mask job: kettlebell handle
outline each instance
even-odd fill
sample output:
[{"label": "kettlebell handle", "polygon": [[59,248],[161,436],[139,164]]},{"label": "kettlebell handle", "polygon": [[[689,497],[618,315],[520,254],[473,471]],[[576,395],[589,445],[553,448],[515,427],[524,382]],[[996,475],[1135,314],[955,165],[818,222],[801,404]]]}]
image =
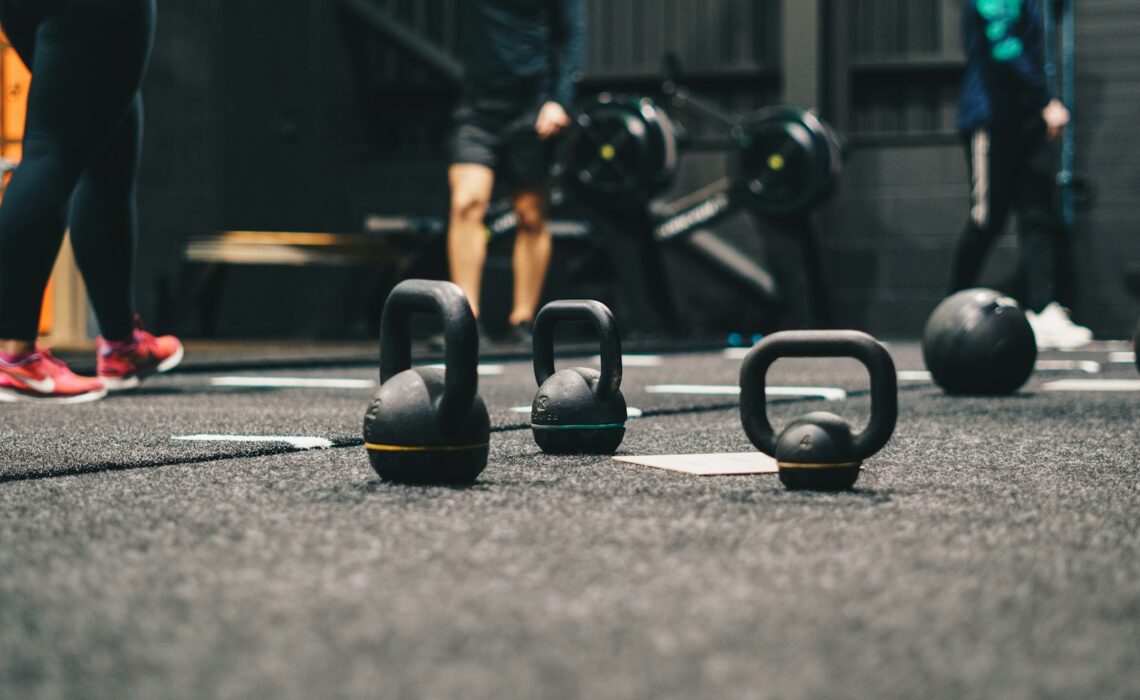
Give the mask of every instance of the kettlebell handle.
[{"label": "kettlebell handle", "polygon": [[431,313],[439,315],[443,319],[445,379],[444,390],[437,407],[440,424],[456,424],[468,413],[476,397],[478,377],[478,333],[475,319],[467,298],[458,286],[450,282],[413,279],[401,282],[392,290],[384,306],[381,323],[380,382],[385,383],[397,374],[411,368],[411,319],[414,313]]},{"label": "kettlebell handle", "polygon": [[777,436],[768,418],[766,402],[766,376],[771,365],[779,358],[830,357],[849,357],[860,361],[868,370],[870,377],[871,416],[867,427],[853,438],[854,457],[859,460],[866,459],[881,449],[892,436],[897,418],[897,375],[892,358],[883,345],[869,335],[858,331],[845,330],[839,331],[823,330],[819,331],[788,331],[776,333],[765,338],[746,355],[741,372],[741,413],[743,426],[749,438],[760,451],[770,455],[775,455]]},{"label": "kettlebell handle", "polygon": [[622,378],[622,357],[620,336],[614,316],[607,306],[596,300],[561,300],[549,303],[541,309],[534,322],[532,339],[535,377],[540,386],[555,373],[553,330],[559,321],[592,321],[599,337],[601,364],[600,375],[596,388],[596,394],[609,399],[619,390]]}]

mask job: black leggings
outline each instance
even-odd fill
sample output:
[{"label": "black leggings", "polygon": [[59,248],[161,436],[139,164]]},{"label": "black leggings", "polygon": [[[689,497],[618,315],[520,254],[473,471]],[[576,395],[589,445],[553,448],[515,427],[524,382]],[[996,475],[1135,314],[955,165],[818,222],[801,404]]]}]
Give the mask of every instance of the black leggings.
[{"label": "black leggings", "polygon": [[1073,266],[1068,235],[1055,208],[1055,169],[1043,122],[1035,119],[1020,127],[974,132],[966,137],[965,144],[972,188],[971,215],[958,241],[951,276],[951,292],[975,286],[988,252],[1005,227],[1009,214],[1017,213],[1021,248],[1021,265],[1012,290],[1026,308],[1039,311],[1052,301],[1071,305]]},{"label": "black leggings", "polygon": [[137,233],[136,186],[141,139],[142,111],[139,89],[153,39],[155,0],[0,0],[0,25],[32,73],[22,159],[7,188],[0,211],[0,339],[33,340],[37,333],[43,293],[70,220],[72,247],[103,335],[110,339],[130,338],[134,316],[133,269]]}]

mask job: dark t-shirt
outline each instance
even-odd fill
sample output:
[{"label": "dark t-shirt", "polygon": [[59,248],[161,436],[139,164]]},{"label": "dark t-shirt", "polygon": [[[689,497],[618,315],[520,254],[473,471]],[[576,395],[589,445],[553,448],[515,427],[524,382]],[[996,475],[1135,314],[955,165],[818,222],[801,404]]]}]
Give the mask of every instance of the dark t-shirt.
[{"label": "dark t-shirt", "polygon": [[462,28],[465,32],[464,55],[467,72],[464,90],[469,99],[521,98],[539,95],[557,102],[569,109],[573,100],[574,84],[582,72],[585,50],[585,17],[584,0],[464,0],[468,10]]}]

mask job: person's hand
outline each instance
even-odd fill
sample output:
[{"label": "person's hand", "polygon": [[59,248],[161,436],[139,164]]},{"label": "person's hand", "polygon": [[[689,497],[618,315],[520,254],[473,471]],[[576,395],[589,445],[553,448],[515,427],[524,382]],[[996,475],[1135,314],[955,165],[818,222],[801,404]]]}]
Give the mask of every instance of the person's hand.
[{"label": "person's hand", "polygon": [[1071,117],[1069,110],[1058,99],[1054,99],[1042,110],[1042,117],[1046,125],[1049,140],[1055,140],[1060,137],[1065,127],[1069,124]]},{"label": "person's hand", "polygon": [[535,126],[536,132],[541,140],[545,140],[559,133],[570,124],[570,118],[563,107],[558,103],[551,101],[545,103],[540,110]]}]

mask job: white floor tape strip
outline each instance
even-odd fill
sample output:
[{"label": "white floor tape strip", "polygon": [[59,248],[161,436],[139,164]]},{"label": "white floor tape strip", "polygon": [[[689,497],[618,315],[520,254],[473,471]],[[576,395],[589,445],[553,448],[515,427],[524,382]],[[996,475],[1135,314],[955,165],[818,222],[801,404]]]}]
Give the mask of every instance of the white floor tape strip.
[{"label": "white floor tape strip", "polygon": [[1038,360],[1035,365],[1035,369],[1039,371],[1080,371],[1090,374],[1097,374],[1101,372],[1101,366],[1098,362],[1087,360],[1078,361],[1062,360]]},{"label": "white floor tape strip", "polygon": [[333,446],[332,442],[324,438],[296,436],[252,436],[230,435],[198,434],[200,435],[173,436],[171,440],[199,442],[229,442],[252,443],[285,443],[298,450],[327,449]]},{"label": "white floor tape strip", "polygon": [[1136,362],[1136,356],[1134,352],[1113,352],[1109,354],[1109,363],[1132,364]]},{"label": "white floor tape strip", "polygon": [[[622,358],[623,367],[657,367],[662,365],[664,361],[663,357],[658,355],[633,354],[631,355],[623,355]],[[592,366],[599,366],[601,361],[600,356],[593,356],[590,361]]]},{"label": "white floor tape strip", "polygon": [[[668,385],[651,385],[645,388],[646,393],[661,394],[733,396],[740,394],[740,387],[733,385],[695,385],[672,384]],[[831,401],[843,400],[847,398],[847,392],[842,389],[831,387],[812,387],[768,386],[765,394],[770,397],[798,397],[819,398]]]},{"label": "white floor tape strip", "polygon": [[[642,409],[635,407],[627,406],[627,418],[631,419],[640,418],[644,415]],[[517,406],[511,408],[512,413],[530,415],[532,409],[531,406]]]},{"label": "white floor tape strip", "polygon": [[930,372],[925,370],[898,370],[897,375],[899,381],[932,381],[932,376]]},{"label": "white floor tape strip", "polygon": [[[477,372],[479,376],[497,376],[502,374],[504,370],[504,366],[500,364],[479,364]],[[445,368],[444,364],[433,364],[427,366],[432,368],[443,369]]]},{"label": "white floor tape strip", "polygon": [[359,379],[278,377],[232,376],[230,377],[216,377],[211,380],[212,386],[227,387],[266,388],[324,388],[347,389],[373,389],[377,384],[376,380]]},{"label": "white floor tape strip", "polygon": [[1045,391],[1090,392],[1140,392],[1140,380],[1124,379],[1066,379],[1045,383],[1041,388]]},{"label": "white floor tape strip", "polygon": [[736,360],[743,360],[744,358],[752,348],[748,347],[743,347],[737,348],[727,348],[721,353],[725,359]]},{"label": "white floor tape strip", "polygon": [[759,452],[743,453],[674,455],[630,456],[613,457],[615,461],[701,476],[749,475],[754,474],[773,474],[779,472],[775,459]]}]

